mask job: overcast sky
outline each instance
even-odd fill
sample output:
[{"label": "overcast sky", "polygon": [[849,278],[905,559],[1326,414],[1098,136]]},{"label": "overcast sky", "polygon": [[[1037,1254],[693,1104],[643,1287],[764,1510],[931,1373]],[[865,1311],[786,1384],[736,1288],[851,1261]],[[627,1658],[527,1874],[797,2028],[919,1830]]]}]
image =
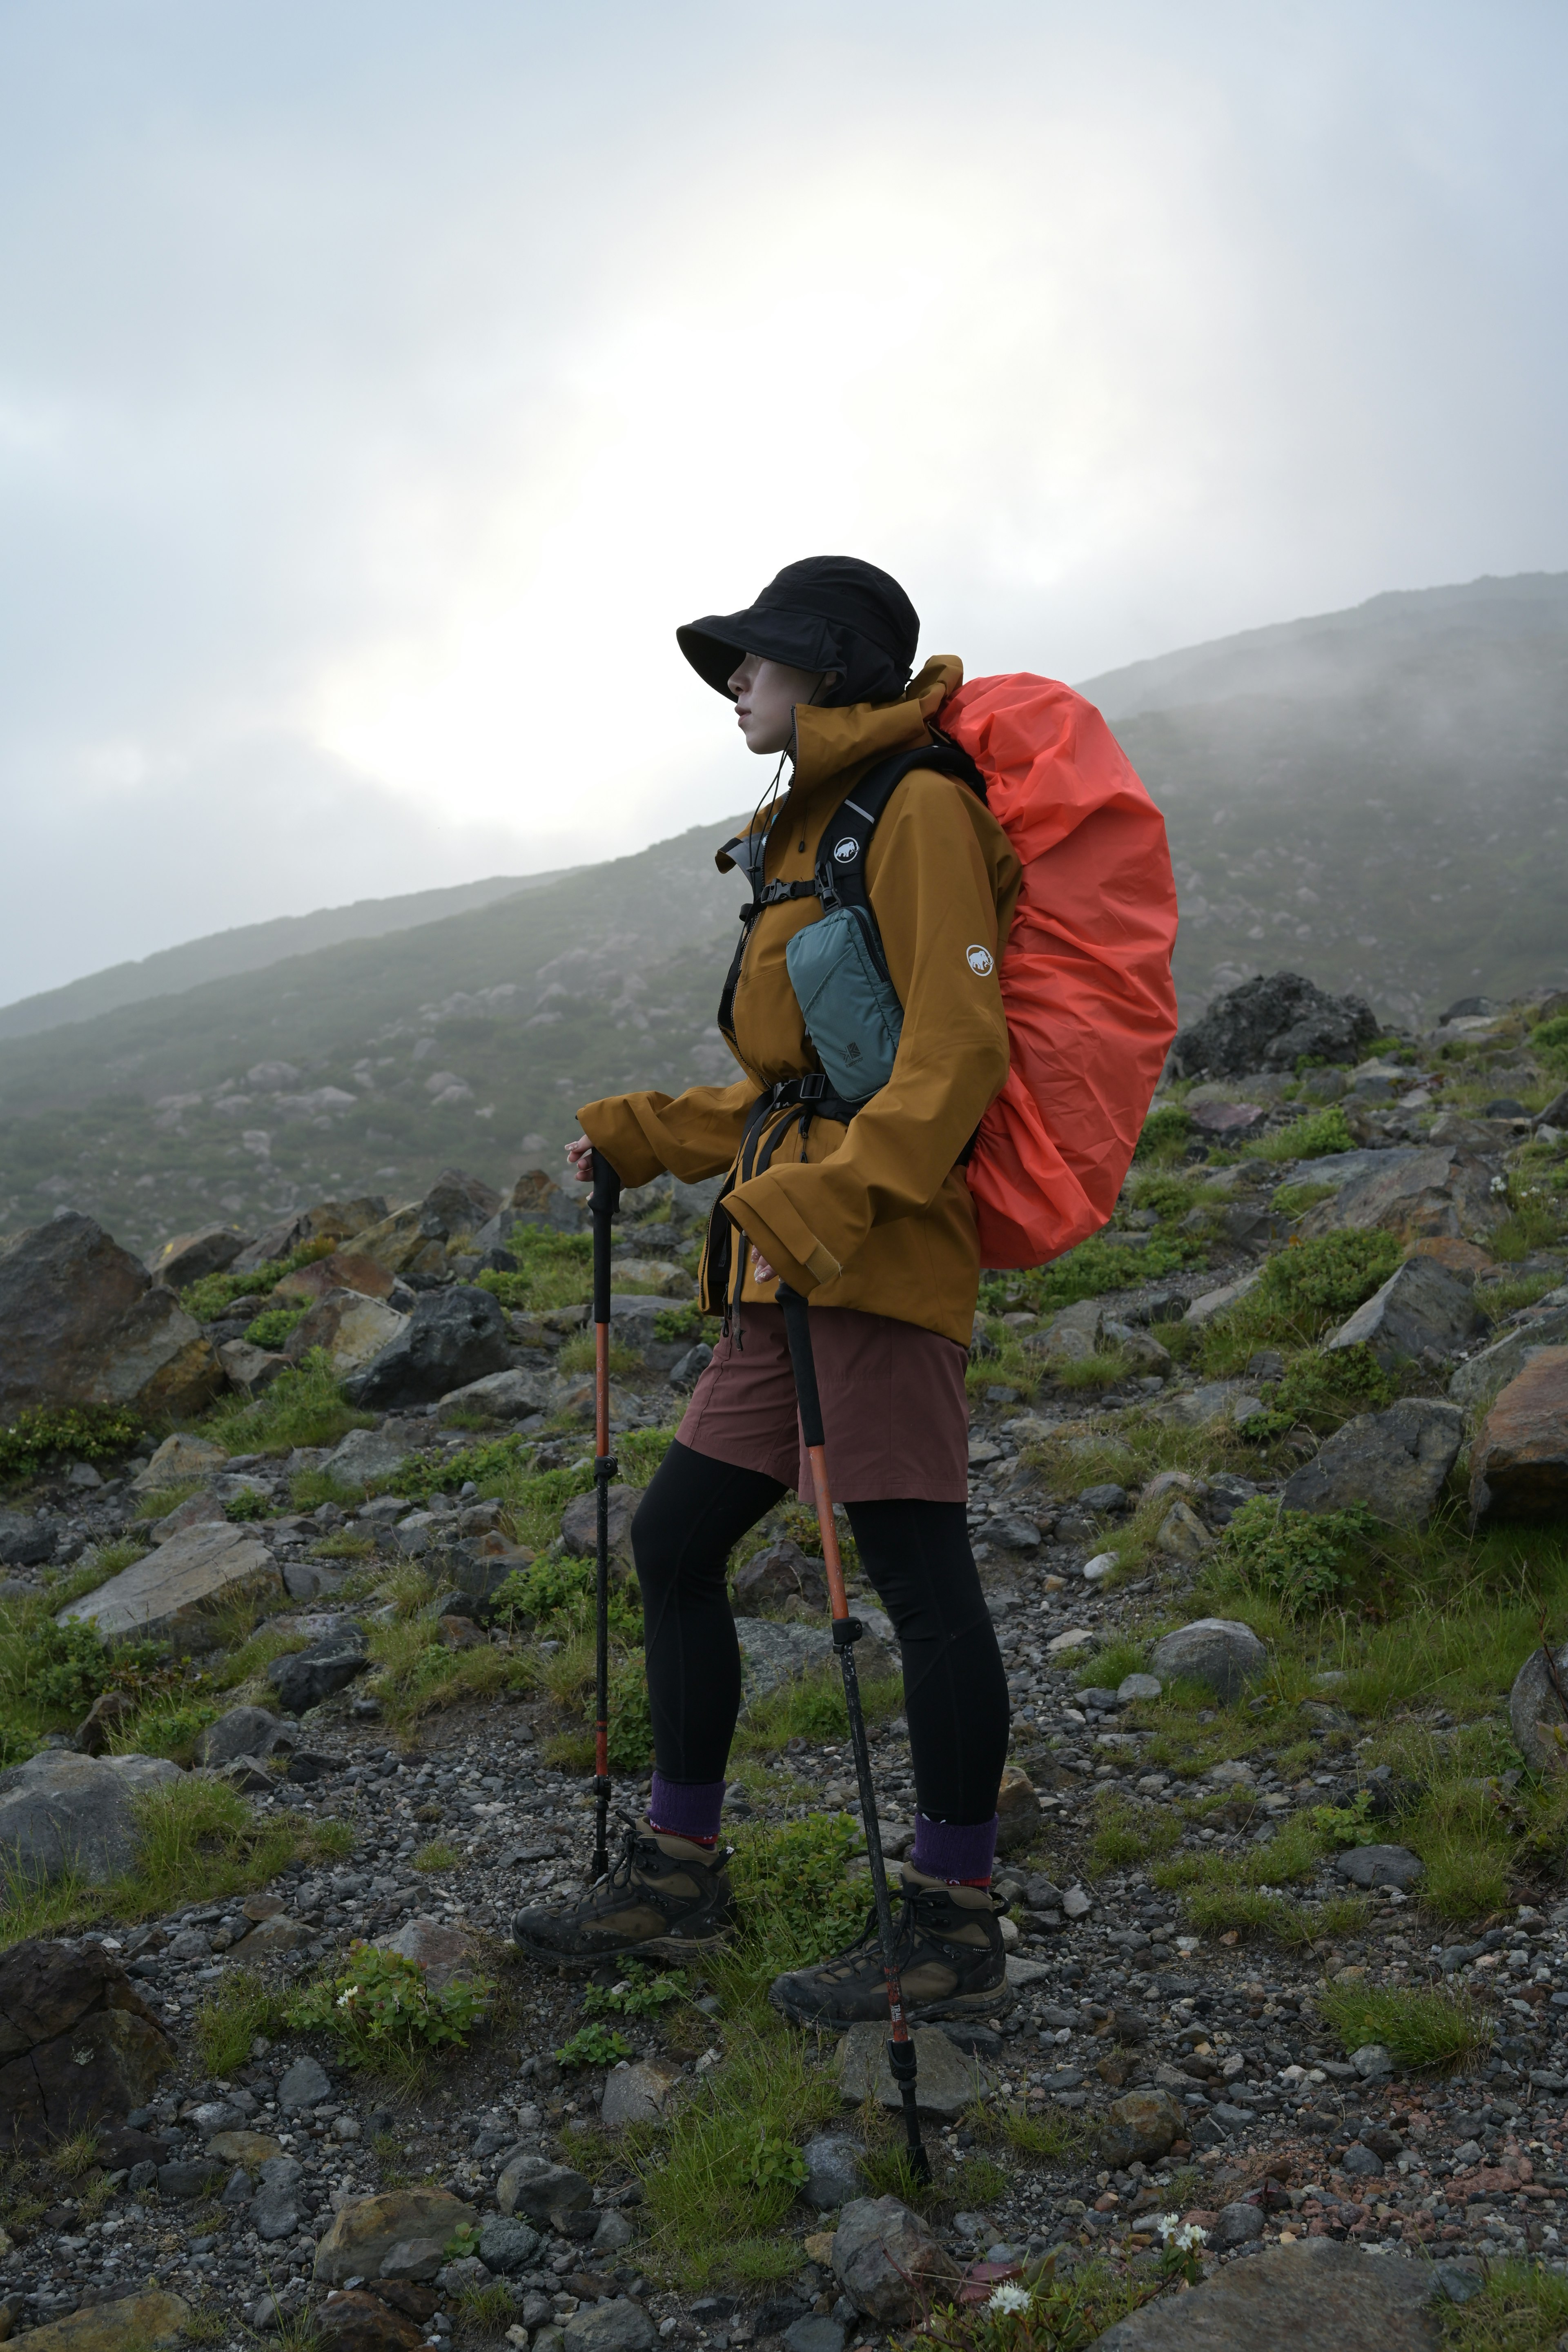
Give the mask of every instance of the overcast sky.
[{"label": "overcast sky", "polygon": [[708,6],[385,0],[4,0],[0,7],[0,792],[5,821],[0,1002],[215,929],[349,899],[609,856],[734,809],[761,785],[725,709],[678,658],[676,622],[747,601],[781,562],[812,551],[859,552],[898,572],[921,611],[923,648],[1072,677],[1229,631],[1481,573],[1567,568],[1563,107],[1568,19],[1559,2],[1062,5]]}]

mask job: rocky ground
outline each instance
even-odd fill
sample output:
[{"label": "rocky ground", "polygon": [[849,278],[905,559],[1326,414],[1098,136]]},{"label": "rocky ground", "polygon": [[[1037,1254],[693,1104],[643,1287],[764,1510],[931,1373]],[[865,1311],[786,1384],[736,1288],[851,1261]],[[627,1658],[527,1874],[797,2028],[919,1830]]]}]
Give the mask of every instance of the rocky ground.
[{"label": "rocky ground", "polygon": [[[658,2338],[836,2352],[909,2326],[920,2297],[958,2295],[982,2334],[995,2288],[1051,2261],[1041,2313],[1085,2295],[1120,2342],[1171,2342],[1181,2291],[1120,2317],[1185,2266],[1216,2295],[1240,2264],[1281,2331],[1322,2297],[1321,2242],[1426,2260],[1455,2326],[1499,2252],[1565,2280],[1568,1969],[1556,1685],[1539,1643],[1568,1634],[1568,1244],[1554,1007],[1463,1014],[1426,1037],[1373,1039],[1354,1006],[1316,1044],[1346,1058],[1296,1074],[1310,1000],[1254,995],[1188,1041],[1108,1236],[1055,1269],[986,1282],[972,1363],[972,1528],[1014,1699],[998,1889],[1009,1905],[1008,1996],[983,2025],[920,2036],[933,2189],[902,2181],[871,2049],[786,2034],[760,1997],[805,1919],[840,1939],[858,1904],[854,1774],[831,1693],[810,1522],[786,1507],[736,1558],[748,1698],[728,1804],[751,1924],[735,1956],[649,1978],[563,1979],[523,1959],[507,1935],[517,1905],[582,1885],[592,1843],[584,1722],[591,1446],[577,1205],[534,1178],[508,1201],[455,1174],[418,1204],[330,1203],[254,1242],[206,1233],[163,1253],[154,1284],[87,1220],[65,1215],[0,1252],[10,1494],[0,1515],[0,1828],[11,1887],[0,1979],[0,2120],[17,2150],[0,2190],[2,2317],[14,2329],[96,2325],[104,2344],[317,2328],[366,2348],[458,2339],[640,2352]],[[665,1184],[627,1198],[616,1259],[616,1545],[704,1357],[690,1296],[703,1191]],[[370,1945],[416,1964],[427,1993],[477,1980],[486,2011],[460,2046],[375,2048],[329,2015]],[[914,1801],[891,1633],[865,1592],[874,1753],[887,1847],[907,1844]],[[647,1759],[631,1590],[619,1581],[615,1647],[620,1798],[634,1809]],[[1166,2248],[1170,2215],[1203,2237]]]}]

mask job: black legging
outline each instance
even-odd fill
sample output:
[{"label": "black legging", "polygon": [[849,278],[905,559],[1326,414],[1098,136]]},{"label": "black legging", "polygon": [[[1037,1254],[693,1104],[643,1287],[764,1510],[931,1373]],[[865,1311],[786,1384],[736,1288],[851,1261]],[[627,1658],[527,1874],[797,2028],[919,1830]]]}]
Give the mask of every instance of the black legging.
[{"label": "black legging", "polygon": [[[968,1825],[992,1819],[1006,1750],[1010,1716],[1005,1672],[969,1543],[963,1504],[925,1501],[878,1501],[847,1506],[860,1557],[897,1632],[902,1653],[905,1702],[919,1807],[931,1820]],[[788,1491],[775,1479],[699,1454],[673,1442],[634,1516],[631,1539],[643,1600],[647,1667],[658,1770],[670,1780],[710,1784],[724,1776],[741,1698],[741,1664],[724,1572],[732,1546]]]}]

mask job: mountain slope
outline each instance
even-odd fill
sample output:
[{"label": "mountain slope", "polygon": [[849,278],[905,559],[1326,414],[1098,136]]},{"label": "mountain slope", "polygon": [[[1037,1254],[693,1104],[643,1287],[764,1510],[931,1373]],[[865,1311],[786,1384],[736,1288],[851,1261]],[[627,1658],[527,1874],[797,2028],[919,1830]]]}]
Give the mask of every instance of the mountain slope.
[{"label": "mountain slope", "polygon": [[[138,1247],[216,1215],[254,1225],[303,1198],[339,1189],[413,1193],[446,1163],[468,1164],[496,1181],[567,1139],[575,1104],[607,1090],[725,1077],[732,1066],[712,1023],[741,888],[712,871],[720,824],[417,928],[335,945],[0,1045],[0,1229],[36,1220],[59,1202],[86,1208]],[[1568,580],[1552,577],[1377,599],[1355,612],[1258,632],[1089,682],[1167,819],[1184,908],[1175,964],[1184,1018],[1253,971],[1289,966],[1332,988],[1356,987],[1384,1014],[1409,1021],[1468,992],[1508,993],[1568,983],[1562,885],[1568,825]]]},{"label": "mountain slope", "polygon": [[113,967],[0,1008],[0,1039],[30,1035],[152,997],[181,992],[215,979],[265,968],[282,960],[346,940],[407,929],[538,887],[558,878],[557,872],[528,877],[498,877],[383,899],[363,899],[346,906],[236,928]]}]

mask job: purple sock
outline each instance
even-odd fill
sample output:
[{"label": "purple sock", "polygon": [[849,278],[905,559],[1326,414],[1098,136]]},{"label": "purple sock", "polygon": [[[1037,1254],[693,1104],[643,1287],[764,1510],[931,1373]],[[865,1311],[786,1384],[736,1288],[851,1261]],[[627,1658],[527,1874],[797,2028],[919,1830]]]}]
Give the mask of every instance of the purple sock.
[{"label": "purple sock", "polygon": [[914,1869],[928,1876],[958,1885],[989,1885],[992,1874],[998,1822],[994,1813],[986,1822],[961,1824],[933,1821],[917,1809],[914,1845],[908,1858]]},{"label": "purple sock", "polygon": [[648,1817],[651,1830],[706,1845],[717,1844],[725,1784],[722,1780],[712,1783],[687,1783],[667,1780],[656,1769],[653,1775]]}]

